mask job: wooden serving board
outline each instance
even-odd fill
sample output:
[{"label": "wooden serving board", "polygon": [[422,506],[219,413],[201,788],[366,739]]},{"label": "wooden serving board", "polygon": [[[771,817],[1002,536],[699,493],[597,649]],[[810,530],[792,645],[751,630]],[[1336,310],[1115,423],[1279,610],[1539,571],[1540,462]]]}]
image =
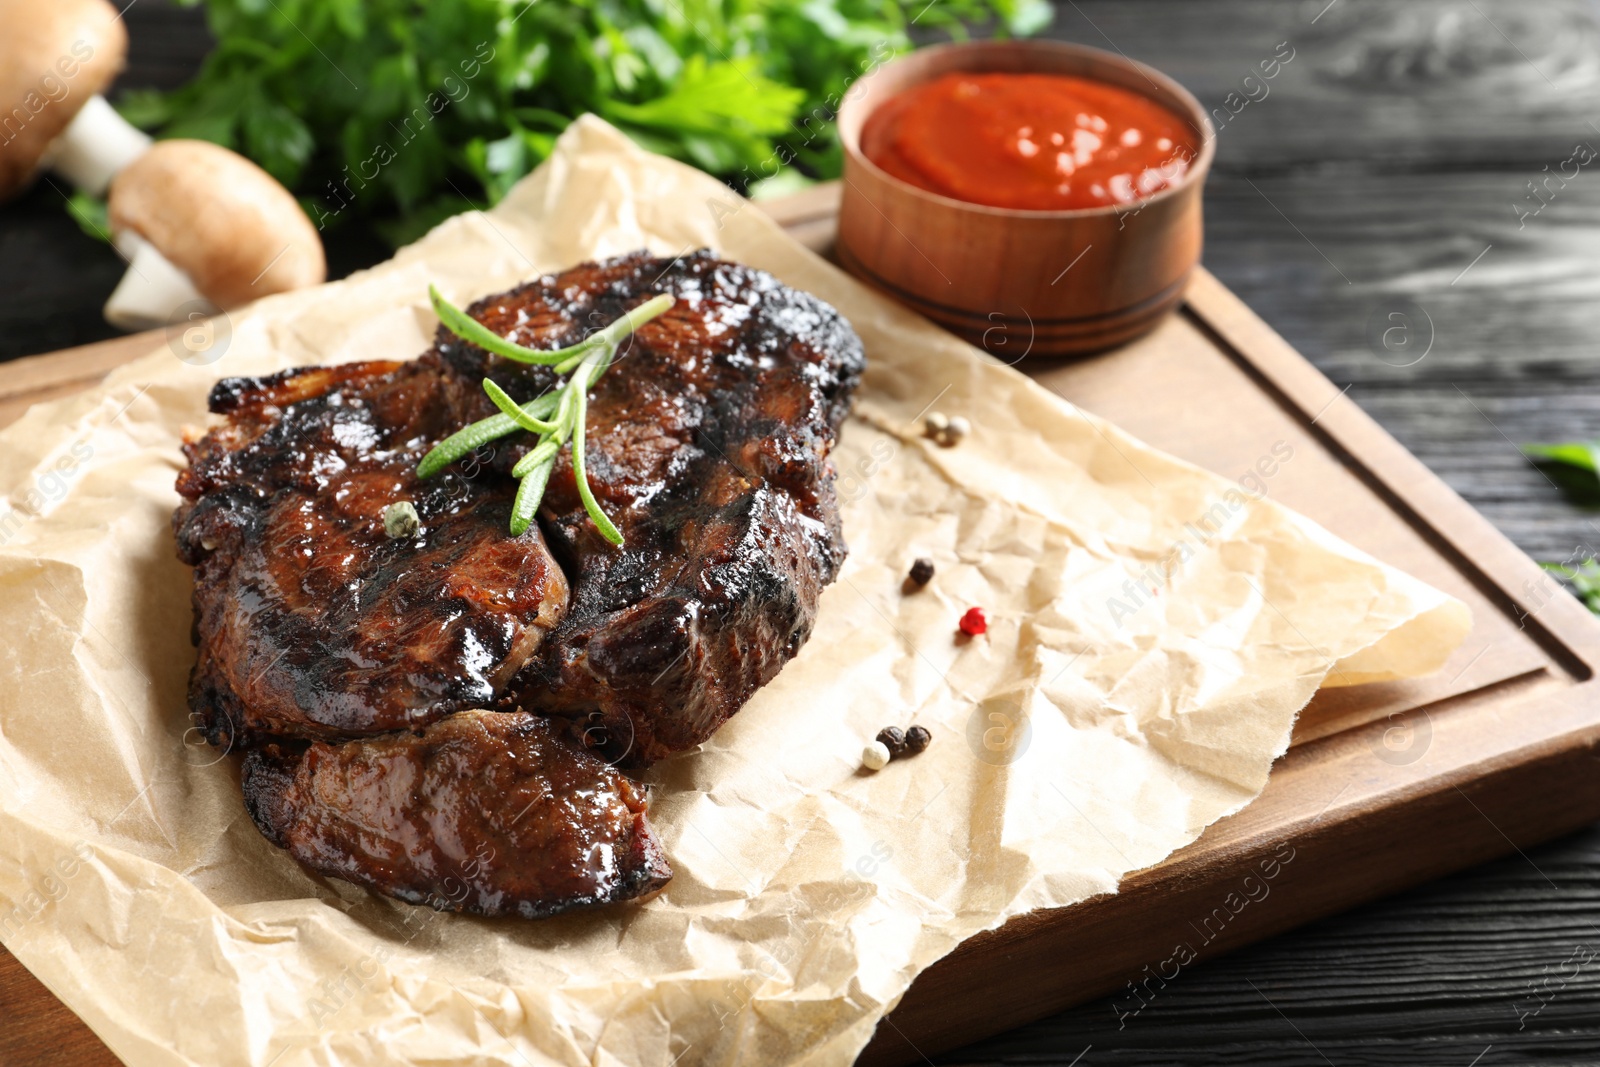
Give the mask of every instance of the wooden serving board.
[{"label": "wooden serving board", "polygon": [[[1159,448],[1230,477],[1242,477],[1280,441],[1294,450],[1267,481],[1269,494],[1371,554],[1463,599],[1474,613],[1474,631],[1446,668],[1428,679],[1323,691],[1302,714],[1291,745],[1261,798],[1159,865],[1127,877],[1117,895],[1026,916],[968,942],[919,977],[861,1057],[866,1066],[907,1064],[1100,995],[1116,994],[1119,1011],[1134,1012],[1194,963],[1328,914],[1577,828],[1600,817],[1600,623],[1203,270],[1191,282],[1185,307],[1156,332],[1119,350],[1076,362],[1019,365],[1066,400],[1106,417]],[[0,953],[0,1063],[113,1065],[107,1049],[8,954]],[[30,404],[87,388],[114,367],[162,345],[159,332],[19,361],[0,368],[0,425],[11,422]],[[798,239],[821,252],[831,247],[839,192],[824,186],[765,207]]]}]

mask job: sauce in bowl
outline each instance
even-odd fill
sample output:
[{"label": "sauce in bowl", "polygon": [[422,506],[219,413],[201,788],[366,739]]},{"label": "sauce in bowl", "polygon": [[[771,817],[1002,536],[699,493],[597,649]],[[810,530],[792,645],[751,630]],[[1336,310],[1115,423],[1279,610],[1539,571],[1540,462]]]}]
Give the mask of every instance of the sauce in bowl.
[{"label": "sauce in bowl", "polygon": [[1072,76],[1030,73],[950,73],[900,92],[868,116],[861,131],[861,149],[866,158],[889,174],[919,188],[965,202],[1010,209],[1053,211],[1131,204],[1181,182],[1196,154],[1194,131],[1181,117],[1145,96],[1111,84]]}]

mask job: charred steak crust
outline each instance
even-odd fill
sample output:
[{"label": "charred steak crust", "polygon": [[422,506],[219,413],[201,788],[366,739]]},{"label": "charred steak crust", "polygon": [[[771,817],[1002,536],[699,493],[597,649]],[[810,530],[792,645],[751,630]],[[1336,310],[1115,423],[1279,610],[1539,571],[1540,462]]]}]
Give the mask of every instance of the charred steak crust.
[{"label": "charred steak crust", "polygon": [[[701,743],[792,658],[811,632],[820,593],[845,558],[830,455],[865,362],[858,337],[832,308],[755,270],[700,252],[668,262],[640,253],[547,276],[470,309],[493,330],[531,348],[571,344],[660,292],[676,296],[675,308],[639,329],[591,397],[586,454],[592,487],[626,538],[620,551],[603,541],[582,508],[566,453],[553,472],[536,528],[515,539],[506,531],[515,484],[506,474],[531,444],[521,433],[423,483],[415,464],[442,437],[495,411],[480,387],[486,375],[523,401],[555,384],[551,372],[495,358],[441,330],[436,346],[413,363],[360,363],[219,382],[210,405],[228,421],[185,448],[191,465],[177,480],[183,501],[174,517],[180,558],[194,566],[197,660],[190,686],[190,711],[213,745],[243,751],[246,805],[263,834],[309,867],[403,899],[487,915],[538,915],[642,895],[665,883],[671,871],[644,818],[644,792],[607,763],[641,766]],[[383,507],[402,498],[415,504],[423,524],[415,538],[389,540],[383,530]],[[519,820],[504,798],[514,794],[542,798]]]},{"label": "charred steak crust", "polygon": [[[812,630],[820,591],[834,580],[845,556],[830,455],[865,363],[860,339],[834,308],[759,271],[700,252],[667,262],[641,253],[574,268],[478,303],[469,312],[496,332],[532,348],[568,345],[660,292],[676,296],[676,306],[638,331],[591,398],[587,453],[591,486],[626,538],[620,551],[604,543],[582,509],[567,454],[562,454],[545,495],[542,522],[553,549],[572,577],[572,605],[536,658],[515,679],[501,703],[589,721],[615,756],[641,766],[702,743],[795,655]],[[555,382],[549,371],[503,360],[442,331],[430,356],[474,382],[488,375],[521,402],[543,393]],[[531,445],[523,438],[496,459],[507,470]],[[474,418],[494,412],[486,397],[473,396]]]},{"label": "charred steak crust", "polygon": [[[417,364],[362,363],[283,374],[259,381],[225,380],[212,392],[212,408],[230,414],[231,422],[186,449],[191,463],[177,484],[184,501],[174,518],[180,557],[197,568],[193,601],[200,656],[191,678],[190,709],[211,742],[224,747],[276,736],[331,740],[424,726],[455,711],[487,706],[534,651],[567,604],[567,581],[536,531],[513,539],[506,534],[514,488],[499,476],[471,486],[460,471],[422,484],[414,473],[422,453],[452,427],[452,384],[434,368]],[[411,499],[424,523],[416,538],[389,540],[381,519],[388,502]]]},{"label": "charred steak crust", "polygon": [[362,885],[407,902],[484,916],[544,917],[573,908],[631,899],[663,887],[672,875],[660,846],[645,820],[645,789],[591,754],[574,750],[554,735],[550,721],[529,714],[470,711],[452,715],[417,734],[399,733],[339,744],[316,743],[301,751],[273,744],[250,752],[244,760],[242,783],[247,808],[270,838],[310,869]]}]

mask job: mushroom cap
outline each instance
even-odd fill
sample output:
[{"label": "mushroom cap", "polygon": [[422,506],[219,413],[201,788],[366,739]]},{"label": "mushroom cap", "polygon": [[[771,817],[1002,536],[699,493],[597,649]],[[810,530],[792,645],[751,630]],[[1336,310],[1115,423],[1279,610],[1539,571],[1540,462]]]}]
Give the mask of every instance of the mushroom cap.
[{"label": "mushroom cap", "polygon": [[128,45],[127,32],[116,8],[107,0],[0,0],[0,101],[0,202],[13,197],[31,181],[47,148],[91,98],[103,92],[123,67]]},{"label": "mushroom cap", "polygon": [[325,253],[317,231],[294,197],[263,169],[236,153],[208,142],[189,140],[160,141],[116,176],[109,190],[108,215],[114,233],[132,231],[150,243],[175,266],[187,274],[198,292],[226,310],[271,294],[320,284],[326,277]]}]

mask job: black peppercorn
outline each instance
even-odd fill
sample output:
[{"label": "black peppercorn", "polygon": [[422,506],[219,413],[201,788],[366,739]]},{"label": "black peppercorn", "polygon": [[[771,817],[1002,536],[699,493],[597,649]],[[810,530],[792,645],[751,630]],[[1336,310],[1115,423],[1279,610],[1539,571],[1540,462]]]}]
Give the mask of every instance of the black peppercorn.
[{"label": "black peppercorn", "polygon": [[935,571],[933,562],[925,557],[915,559],[909,574],[910,580],[917,586],[924,586],[933,578]]},{"label": "black peppercorn", "polygon": [[931,741],[931,732],[925,727],[916,724],[904,732],[903,742],[906,755],[915,755],[925,751]]},{"label": "black peppercorn", "polygon": [[879,731],[875,739],[889,750],[891,759],[899,758],[907,753],[907,744],[905,735],[899,727],[889,726]]}]

